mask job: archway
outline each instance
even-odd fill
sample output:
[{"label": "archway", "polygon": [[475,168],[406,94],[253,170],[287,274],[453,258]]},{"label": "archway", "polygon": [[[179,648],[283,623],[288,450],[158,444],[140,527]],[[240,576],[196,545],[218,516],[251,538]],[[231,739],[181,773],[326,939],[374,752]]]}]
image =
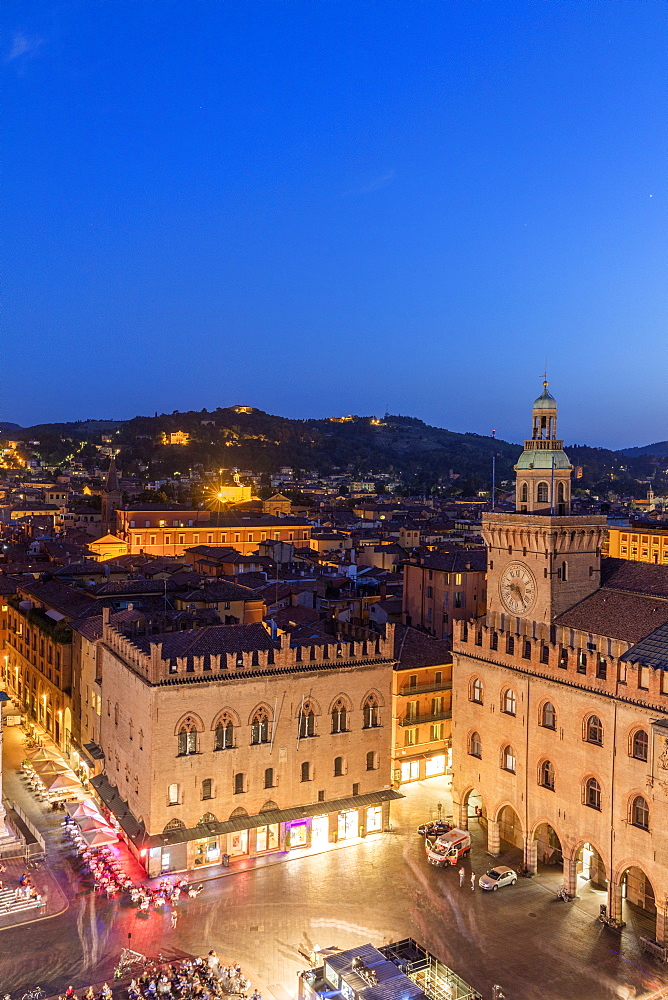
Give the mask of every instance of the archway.
[{"label": "archway", "polygon": [[536,843],[536,859],[538,865],[553,870],[557,867],[560,871],[563,867],[563,856],[560,838],[552,826],[547,821],[538,825],[534,833],[534,839]]},{"label": "archway", "polygon": [[520,848],[524,848],[524,835],[521,821],[515,809],[510,805],[504,805],[499,811],[498,815],[499,833],[500,840],[508,845]]},{"label": "archway", "polygon": [[585,842],[575,851],[576,877],[578,890],[588,885],[592,890],[607,891],[608,887],[608,881],[606,867],[601,855],[594,845],[589,842]]},{"label": "archway", "polygon": [[657,915],[654,889],[650,880],[641,868],[634,866],[630,866],[621,873],[618,890],[621,889],[621,917],[626,923],[634,928],[635,933],[656,940]]},{"label": "archway", "polygon": [[487,815],[481,792],[476,788],[469,788],[462,797],[460,805],[458,827],[465,829],[474,828],[474,822],[477,818],[481,826],[486,827],[487,823]]}]

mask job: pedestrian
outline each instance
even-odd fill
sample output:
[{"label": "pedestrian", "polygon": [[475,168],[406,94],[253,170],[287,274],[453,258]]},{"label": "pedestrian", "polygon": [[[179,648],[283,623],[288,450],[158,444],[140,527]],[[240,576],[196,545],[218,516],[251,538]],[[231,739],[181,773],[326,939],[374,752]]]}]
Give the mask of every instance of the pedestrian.
[{"label": "pedestrian", "polygon": [[475,892],[475,874],[473,871],[471,874],[471,890]]},{"label": "pedestrian", "polygon": [[172,909],[171,916],[171,925],[172,929],[176,929],[178,916],[176,909]]},{"label": "pedestrian", "polygon": [[464,883],[465,877],[465,871],[464,867],[461,867],[459,871],[459,881],[460,887],[462,887]]}]

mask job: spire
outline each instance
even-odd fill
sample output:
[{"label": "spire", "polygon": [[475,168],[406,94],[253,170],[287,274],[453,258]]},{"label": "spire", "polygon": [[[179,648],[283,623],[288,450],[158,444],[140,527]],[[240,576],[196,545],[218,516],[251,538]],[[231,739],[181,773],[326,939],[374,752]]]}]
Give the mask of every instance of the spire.
[{"label": "spire", "polygon": [[106,494],[120,492],[118,476],[115,461],[115,457],[112,455],[107,475],[104,491]]}]

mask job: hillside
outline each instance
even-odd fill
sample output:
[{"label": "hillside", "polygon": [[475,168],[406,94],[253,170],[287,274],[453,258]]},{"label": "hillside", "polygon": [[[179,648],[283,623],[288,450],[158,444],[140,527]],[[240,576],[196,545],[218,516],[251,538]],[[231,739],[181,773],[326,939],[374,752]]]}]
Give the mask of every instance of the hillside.
[{"label": "hillside", "polygon": [[[497,483],[514,478],[513,465],[521,451],[520,445],[471,433],[458,433],[428,425],[416,418],[389,414],[381,421],[362,416],[341,420],[296,420],[273,415],[257,409],[229,407],[208,411],[175,412],[151,417],[139,416],[127,421],[95,420],[39,425],[13,432],[17,439],[40,442],[32,447],[46,463],[60,465],[74,459],[91,469],[100,462],[99,446],[105,442],[118,450],[118,462],[126,475],[147,474],[149,478],[168,478],[199,465],[206,469],[246,468],[256,473],[273,473],[283,466],[291,466],[297,473],[310,471],[323,476],[340,471],[366,477],[381,473],[397,475],[417,493],[439,484],[446,485],[454,471],[462,488],[469,490],[489,488],[493,454],[497,455]],[[622,453],[580,445],[566,446],[571,462],[584,470],[579,486],[623,491],[657,472],[656,461],[649,453],[631,457]],[[190,436],[186,445],[163,444],[163,435],[181,431]]]},{"label": "hillside", "polygon": [[664,441],[640,447],[634,447],[623,449],[619,452],[628,457],[652,456],[655,457],[668,457],[668,441]]}]

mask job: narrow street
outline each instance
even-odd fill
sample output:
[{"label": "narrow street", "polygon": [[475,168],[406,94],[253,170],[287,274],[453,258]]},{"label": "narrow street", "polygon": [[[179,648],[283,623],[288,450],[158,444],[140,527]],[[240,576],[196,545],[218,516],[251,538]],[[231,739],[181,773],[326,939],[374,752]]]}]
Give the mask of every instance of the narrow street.
[{"label": "narrow street", "polygon": [[[411,936],[418,940],[489,999],[494,984],[500,984],[507,1000],[604,1000],[648,997],[668,981],[665,971],[641,954],[631,931],[619,936],[597,922],[598,897],[587,893],[574,903],[559,903],[554,895],[562,874],[556,870],[494,893],[471,892],[468,879],[460,890],[456,870],[435,869],[426,863],[422,838],[415,833],[418,823],[434,814],[439,800],[449,813],[449,797],[445,781],[435,780],[403,787],[406,798],[393,807],[393,831],[349,846],[256,869],[228,874],[205,883],[200,897],[180,903],[177,930],[171,930],[169,913],[141,916],[127,901],[109,900],[80,887],[75,871],[73,854],[54,817],[47,832],[52,870],[69,900],[69,908],[60,916],[0,932],[0,990],[15,996],[38,984],[49,994],[63,991],[70,982],[77,988],[110,977],[121,949],[128,944],[146,954],[177,952],[202,953],[213,947],[223,959],[235,960],[280,1000],[296,994],[296,973],[307,966],[305,956],[316,946],[349,948],[366,941],[379,944]],[[485,852],[486,839],[473,821],[474,849],[466,869],[480,874],[494,864]],[[497,860],[519,865],[519,852],[512,851]]]}]

